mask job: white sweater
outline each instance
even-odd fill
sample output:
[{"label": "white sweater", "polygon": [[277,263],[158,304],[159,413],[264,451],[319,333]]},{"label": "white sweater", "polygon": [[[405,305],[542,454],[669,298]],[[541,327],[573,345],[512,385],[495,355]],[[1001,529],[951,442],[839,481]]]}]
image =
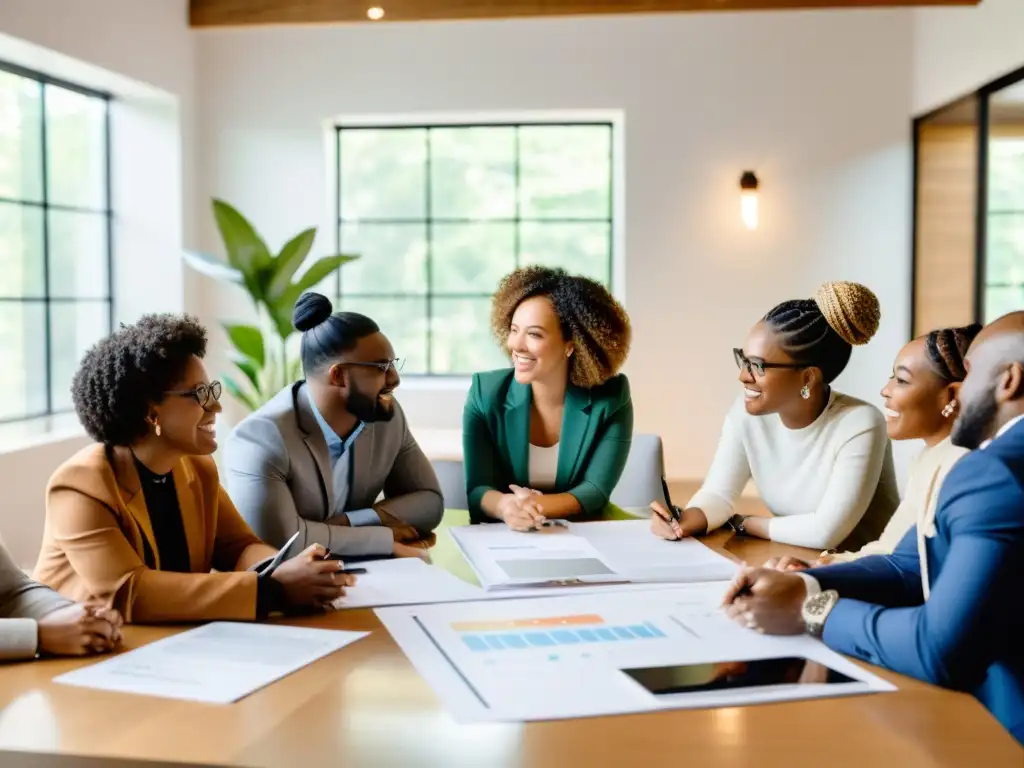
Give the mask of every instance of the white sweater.
[{"label": "white sweater", "polygon": [[733,506],[751,477],[773,517],[768,527],[772,541],[819,549],[856,549],[878,538],[900,502],[884,418],[878,408],[833,390],[828,404],[819,418],[806,428],[796,430],[786,429],[778,415],[752,416],[747,413],[741,396],[726,417],[714,461],[702,487],[687,506],[700,508],[707,517],[709,531],[722,525],[733,513]]}]

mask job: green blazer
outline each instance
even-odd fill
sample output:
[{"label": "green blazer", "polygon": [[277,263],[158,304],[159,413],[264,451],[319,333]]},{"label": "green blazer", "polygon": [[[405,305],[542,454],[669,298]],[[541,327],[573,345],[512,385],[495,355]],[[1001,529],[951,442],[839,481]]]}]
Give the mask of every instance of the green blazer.
[{"label": "green blazer", "polygon": [[[622,473],[630,450],[633,425],[633,410],[627,377],[620,374],[599,386],[588,390],[570,385],[567,390],[559,446],[555,488],[548,492],[556,493],[569,492],[578,499],[585,514],[592,515],[602,511]],[[513,369],[501,369],[474,375],[464,411],[463,424],[464,461],[470,517],[473,523],[491,520],[481,508],[482,497],[489,489],[507,493],[511,484],[528,487],[529,434],[532,387],[515,382]]]}]

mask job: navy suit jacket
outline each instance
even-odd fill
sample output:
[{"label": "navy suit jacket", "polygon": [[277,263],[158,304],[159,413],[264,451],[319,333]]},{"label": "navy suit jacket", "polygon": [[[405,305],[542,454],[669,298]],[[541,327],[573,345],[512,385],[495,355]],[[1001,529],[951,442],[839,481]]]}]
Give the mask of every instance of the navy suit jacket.
[{"label": "navy suit jacket", "polygon": [[1024,480],[1024,421],[1019,421],[987,447],[964,456],[948,474],[938,497],[934,535],[926,538],[930,596],[924,602],[916,527],[907,533],[891,556],[869,556],[849,563],[807,570],[825,590],[836,589],[841,596],[825,623],[823,640],[832,649],[940,686],[973,693],[1016,738],[1024,745]]}]

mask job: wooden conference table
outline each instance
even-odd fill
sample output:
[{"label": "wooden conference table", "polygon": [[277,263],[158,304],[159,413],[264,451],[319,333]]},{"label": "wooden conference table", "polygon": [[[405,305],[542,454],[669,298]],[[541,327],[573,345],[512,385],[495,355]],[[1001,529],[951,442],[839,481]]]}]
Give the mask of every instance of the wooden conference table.
[{"label": "wooden conference table", "polygon": [[[810,763],[834,766],[973,766],[1022,768],[1024,752],[975,699],[875,669],[900,688],[894,693],[724,709],[668,712],[525,724],[456,724],[370,610],[351,610],[287,622],[298,625],[373,632],[370,636],[230,706],[216,706],[87,690],[52,683],[52,677],[97,659],[44,661],[0,667],[0,751],[0,767],[23,768],[204,764],[311,768],[315,766],[390,766],[500,768],[516,766],[747,766],[792,768]],[[709,546],[754,565],[780,554],[813,555],[794,547],[756,540],[740,540],[721,530],[704,539]],[[126,647],[137,648],[183,628],[126,627]],[[440,534],[433,561],[460,573],[465,568],[446,533]],[[466,513],[448,513],[445,524],[461,523]]]}]

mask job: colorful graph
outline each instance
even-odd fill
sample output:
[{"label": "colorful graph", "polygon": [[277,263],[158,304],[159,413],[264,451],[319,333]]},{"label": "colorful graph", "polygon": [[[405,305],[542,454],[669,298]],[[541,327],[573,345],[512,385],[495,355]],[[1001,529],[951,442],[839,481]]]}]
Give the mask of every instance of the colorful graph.
[{"label": "colorful graph", "polygon": [[482,652],[552,648],[556,646],[571,646],[664,638],[665,634],[649,621],[639,624],[619,626],[607,626],[600,615],[577,615],[573,616],[494,621],[459,622],[451,625],[452,629],[463,634],[461,639],[469,649],[476,652]]}]

